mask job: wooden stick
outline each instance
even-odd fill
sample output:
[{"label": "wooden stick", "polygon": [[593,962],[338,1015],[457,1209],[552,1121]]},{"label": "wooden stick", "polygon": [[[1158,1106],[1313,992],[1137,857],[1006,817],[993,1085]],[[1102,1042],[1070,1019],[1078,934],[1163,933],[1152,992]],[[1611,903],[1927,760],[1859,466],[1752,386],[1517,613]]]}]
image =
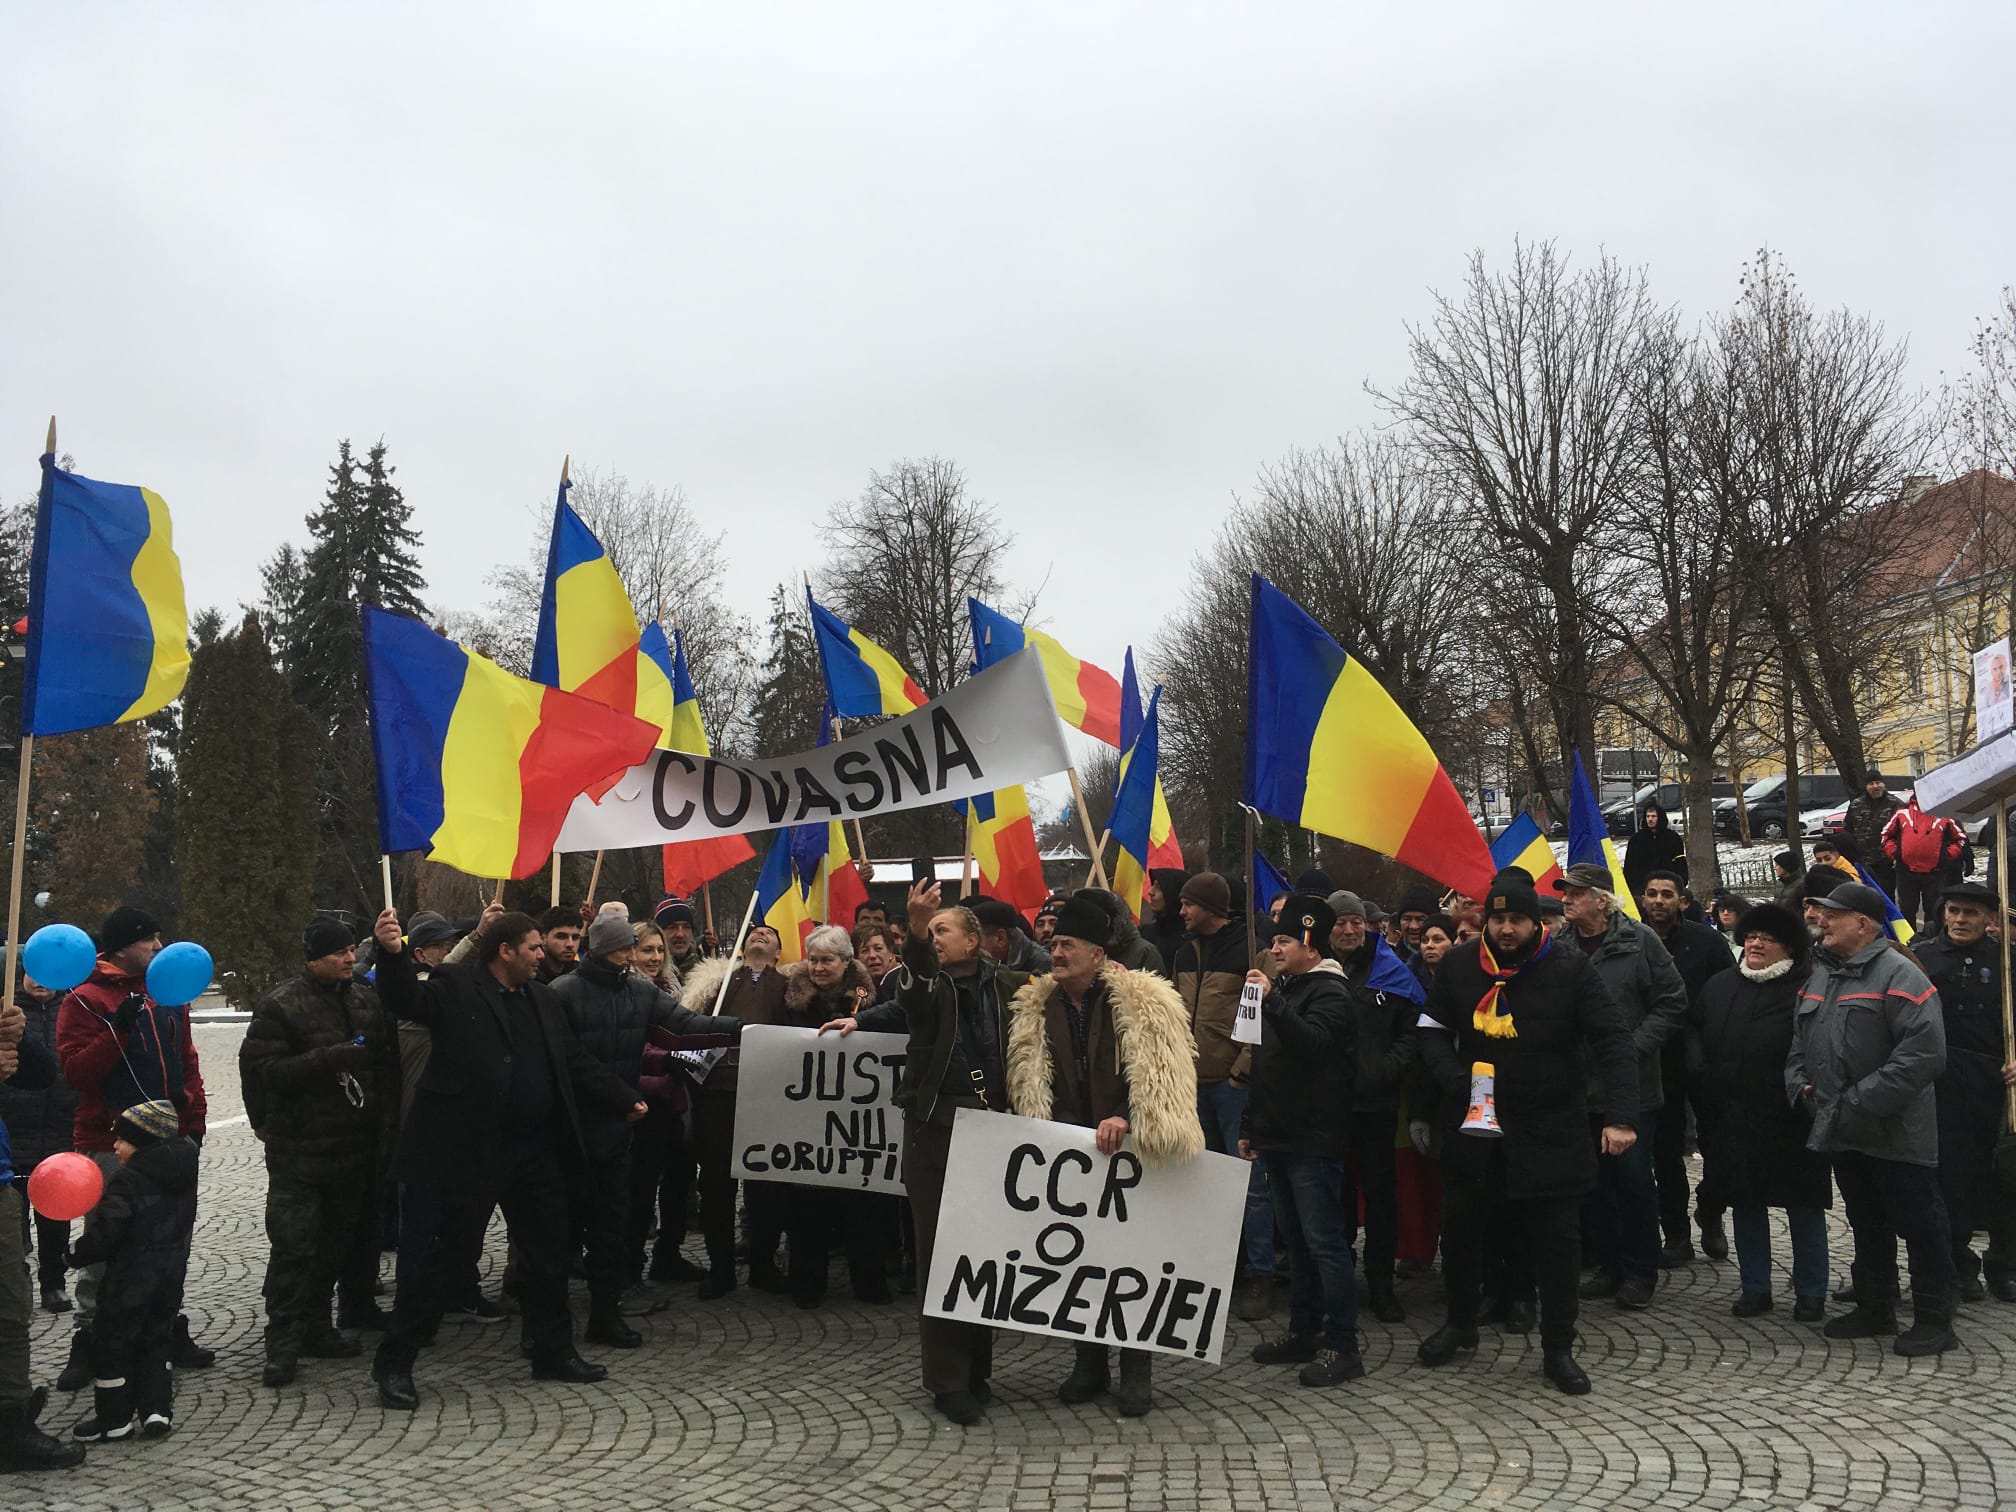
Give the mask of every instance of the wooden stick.
[{"label": "wooden stick", "polygon": [[381,852],[381,877],[383,886],[385,910],[392,912],[395,908],[393,883],[390,854]]},{"label": "wooden stick", "polygon": [[558,907],[561,900],[561,854],[556,851],[550,856],[551,866],[550,899],[549,906]]},{"label": "wooden stick", "polygon": [[1255,885],[1253,873],[1256,838],[1256,812],[1250,805],[1240,804],[1244,814],[1243,820],[1245,853],[1243,870],[1246,878],[1246,916],[1249,968],[1258,958],[1257,910]]},{"label": "wooden stick", "polygon": [[1102,861],[1103,843],[1096,840],[1091,826],[1083,788],[1075,764],[1067,768],[1074,801],[1088,845],[1093,847],[1091,875],[1090,884],[1103,890],[1109,887]]},{"label": "wooden stick", "polygon": [[602,867],[604,852],[598,848],[591,870],[591,875],[588,886],[587,897],[587,905],[592,912],[594,908],[599,881],[599,874]]},{"label": "wooden stick", "polygon": [[703,882],[701,890],[705,930],[706,934],[712,936],[715,932],[715,925],[714,914],[711,899],[711,882]]},{"label": "wooden stick", "polygon": [[[20,932],[29,808],[30,772],[34,736],[22,735],[18,777],[13,856],[11,870],[7,939],[9,943],[5,973],[4,995],[0,995],[0,1006],[14,1001],[22,953]],[[53,453],[53,417],[51,427],[51,449]]]},{"label": "wooden stick", "polygon": [[502,907],[506,879],[500,877],[497,881],[493,901],[495,906]]},{"label": "wooden stick", "polygon": [[[1995,809],[1995,878],[1998,897],[1997,908],[2001,913],[1998,937],[2001,971],[2001,1019],[2006,1064],[2016,1060],[2016,1006],[2012,1006],[2012,993],[2016,993],[2016,985],[2011,982],[2011,923],[2008,912],[2008,799],[2004,796],[1997,799]],[[2005,1088],[2005,1119],[2011,1133],[2016,1133],[2016,1085]]]},{"label": "wooden stick", "polygon": [[[856,817],[853,821],[857,859],[864,864],[868,861],[868,852],[860,818]],[[836,745],[842,738],[842,729],[841,720],[836,716],[831,722],[831,734]]]},{"label": "wooden stick", "polygon": [[[735,960],[740,961],[743,944],[749,929],[757,899],[757,892],[753,890],[731,954]],[[734,969],[732,964],[730,970],[724,973],[715,999],[709,1011],[710,1016],[718,1016]]]},{"label": "wooden stick", "polygon": [[[1093,870],[1095,874],[1103,865],[1103,854],[1105,846],[1111,841],[1112,832],[1109,826],[1101,834],[1097,851],[1094,856]],[[1092,879],[1092,874],[1088,873],[1087,886],[1104,884],[1095,884]]]}]

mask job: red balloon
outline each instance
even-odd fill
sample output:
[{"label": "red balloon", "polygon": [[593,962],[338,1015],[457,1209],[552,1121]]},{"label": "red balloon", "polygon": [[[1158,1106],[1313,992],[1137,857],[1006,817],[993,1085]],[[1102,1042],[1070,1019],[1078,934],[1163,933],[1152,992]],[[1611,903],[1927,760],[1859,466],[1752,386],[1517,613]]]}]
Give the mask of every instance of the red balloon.
[{"label": "red balloon", "polygon": [[53,1155],[39,1162],[29,1177],[28,1198],[34,1210],[52,1221],[68,1222],[82,1217],[94,1208],[102,1195],[105,1180],[98,1166],[88,1155],[72,1152]]}]

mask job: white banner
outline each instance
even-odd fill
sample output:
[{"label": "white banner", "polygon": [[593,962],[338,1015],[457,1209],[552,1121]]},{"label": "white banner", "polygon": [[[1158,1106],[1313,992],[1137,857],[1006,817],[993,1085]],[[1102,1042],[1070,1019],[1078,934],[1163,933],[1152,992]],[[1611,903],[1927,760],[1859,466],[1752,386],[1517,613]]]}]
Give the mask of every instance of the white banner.
[{"label": "white banner", "polygon": [[1245,1161],[1207,1152],[1178,1167],[1146,1167],[1127,1145],[1110,1157],[1097,1154],[1093,1130],[968,1108],[957,1111],[924,1310],[926,1315],[1219,1362],[1230,1319],[1230,1299],[1249,1174]]},{"label": "white banner", "polygon": [[908,1036],[882,1033],[820,1034],[814,1029],[751,1024],[741,1037],[731,1174],[739,1178],[903,1194],[902,1117],[892,1098],[908,1052]]},{"label": "white banner", "polygon": [[976,674],[937,700],[843,740],[796,756],[744,762],[660,750],[628,772],[597,802],[585,794],[575,800],[554,849],[564,852],[633,848],[906,810],[970,797],[1054,775],[1071,765],[1049,684],[1032,647]]}]

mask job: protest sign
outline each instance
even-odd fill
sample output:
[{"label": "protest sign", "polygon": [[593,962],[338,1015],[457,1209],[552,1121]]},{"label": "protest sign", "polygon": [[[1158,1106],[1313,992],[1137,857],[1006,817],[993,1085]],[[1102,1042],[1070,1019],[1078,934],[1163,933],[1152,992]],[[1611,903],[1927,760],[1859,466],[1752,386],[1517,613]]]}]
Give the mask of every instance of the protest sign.
[{"label": "protest sign", "polygon": [[1179,1166],[1149,1167],[1126,1145],[1110,1157],[1097,1154],[1093,1130],[965,1108],[956,1114],[924,1310],[927,1315],[1071,1339],[1219,1361],[1229,1320],[1229,1303],[1249,1172],[1246,1162],[1209,1152]]},{"label": "protest sign", "polygon": [[662,749],[623,774],[599,800],[584,794],[574,801],[554,849],[564,852],[640,847],[768,830],[788,825],[859,818],[971,798],[1062,772],[1071,764],[1045,673],[1033,648],[980,672],[918,709],[842,740],[798,755],[744,762]]},{"label": "protest sign", "polygon": [[903,1194],[902,1120],[892,1098],[908,1053],[907,1035],[858,1032],[844,1037],[807,1028],[749,1025],[741,1036],[731,1173],[738,1178]]},{"label": "protest sign", "polygon": [[2012,701],[2011,650],[2010,638],[2006,636],[1973,653],[1977,733],[1977,742],[1986,742],[2009,730],[2016,721],[2016,701]]},{"label": "protest sign", "polygon": [[1248,981],[1243,984],[1231,1037],[1236,1042],[1253,1045],[1262,1043],[1261,1011],[1267,986],[1262,982]]}]

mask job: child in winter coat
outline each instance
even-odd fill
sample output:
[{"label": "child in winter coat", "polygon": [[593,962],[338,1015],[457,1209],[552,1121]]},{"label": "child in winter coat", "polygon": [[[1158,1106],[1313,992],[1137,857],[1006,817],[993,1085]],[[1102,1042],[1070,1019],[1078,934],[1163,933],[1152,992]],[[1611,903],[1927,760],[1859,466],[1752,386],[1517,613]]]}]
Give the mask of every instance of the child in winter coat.
[{"label": "child in winter coat", "polygon": [[193,1140],[179,1134],[179,1111],[167,1100],[152,1100],[125,1109],[114,1124],[114,1148],[120,1163],[69,1256],[72,1268],[105,1263],[90,1346],[95,1411],[74,1428],[73,1437],[86,1442],[122,1440],[139,1430],[145,1437],[159,1437],[172,1430],[172,1390],[169,1363],[184,1288],[188,1250],[195,1217],[198,1152]]}]

